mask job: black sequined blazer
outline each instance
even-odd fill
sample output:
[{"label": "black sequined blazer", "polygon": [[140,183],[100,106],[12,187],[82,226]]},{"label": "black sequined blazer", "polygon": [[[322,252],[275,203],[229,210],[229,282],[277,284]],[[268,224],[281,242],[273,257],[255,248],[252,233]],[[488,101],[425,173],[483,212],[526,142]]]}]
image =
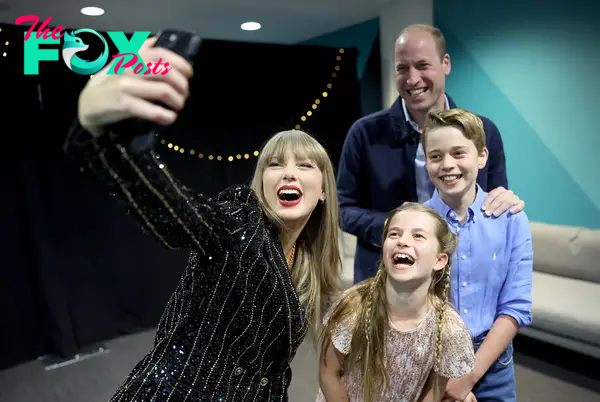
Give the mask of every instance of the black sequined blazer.
[{"label": "black sequined blazer", "polygon": [[247,187],[238,186],[227,189],[211,200],[180,185],[152,152],[138,156],[132,155],[114,138],[107,135],[95,140],[76,123],[71,129],[64,147],[65,151],[78,165],[92,171],[126,206],[139,221],[143,229],[169,248],[189,248],[191,252],[189,262],[179,285],[169,300],[159,324],[153,349],[137,364],[111,400],[127,402],[140,401],[288,401],[287,392],[291,378],[290,363],[306,333],[308,325],[293,284],[276,229],[266,220],[255,193]]}]

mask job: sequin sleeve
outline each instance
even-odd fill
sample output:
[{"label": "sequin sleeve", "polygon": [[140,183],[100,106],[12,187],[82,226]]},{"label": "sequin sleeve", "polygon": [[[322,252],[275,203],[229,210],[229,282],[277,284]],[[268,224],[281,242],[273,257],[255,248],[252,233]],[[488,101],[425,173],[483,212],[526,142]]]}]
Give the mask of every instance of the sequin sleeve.
[{"label": "sequin sleeve", "polygon": [[[352,315],[339,322],[334,324],[329,334],[333,345],[341,353],[347,355],[350,351],[353,330],[356,319],[356,315]],[[324,316],[323,321],[323,325],[328,325],[330,319],[343,298],[347,295],[347,291],[342,294],[340,298],[335,301]]]},{"label": "sequin sleeve", "polygon": [[196,193],[182,185],[175,179],[153,151],[137,155],[130,154],[117,138],[108,134],[95,139],[75,122],[70,131],[64,146],[64,152],[79,166],[92,172],[108,190],[124,204],[129,214],[137,218],[145,232],[151,234],[169,249],[188,248],[195,249],[204,255],[207,250],[213,251],[217,248],[227,247],[226,243],[240,226],[252,220],[248,211],[258,211],[258,199],[250,189],[245,189],[220,195],[213,200]]},{"label": "sequin sleeve", "polygon": [[475,363],[475,358],[474,349],[470,333],[466,325],[455,309],[447,308],[444,321],[442,343],[440,366],[439,375],[448,379],[461,377],[469,373],[474,369]]}]

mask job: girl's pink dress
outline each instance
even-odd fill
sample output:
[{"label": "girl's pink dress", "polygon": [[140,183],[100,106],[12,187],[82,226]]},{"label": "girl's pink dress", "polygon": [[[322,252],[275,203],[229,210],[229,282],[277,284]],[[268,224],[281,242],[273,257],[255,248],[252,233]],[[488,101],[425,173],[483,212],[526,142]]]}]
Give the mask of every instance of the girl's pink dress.
[{"label": "girl's pink dress", "polygon": [[[397,330],[389,321],[387,339],[387,364],[390,381],[388,391],[383,395],[379,395],[374,398],[377,402],[417,402],[431,371],[434,367],[437,323],[437,311],[432,309],[414,330],[406,331]],[[453,308],[447,308],[445,316],[442,340],[441,357],[439,375],[448,379],[460,377],[471,372],[475,363],[474,349],[469,331],[458,313]],[[348,354],[351,342],[353,323],[357,317],[349,318],[344,325],[338,325],[331,334],[332,342],[335,348],[343,354]],[[344,374],[342,379],[351,402],[363,402],[362,372],[356,369]],[[330,315],[337,304],[336,302],[325,315],[324,322],[327,323]],[[317,402],[326,402],[320,388],[317,397]]]}]

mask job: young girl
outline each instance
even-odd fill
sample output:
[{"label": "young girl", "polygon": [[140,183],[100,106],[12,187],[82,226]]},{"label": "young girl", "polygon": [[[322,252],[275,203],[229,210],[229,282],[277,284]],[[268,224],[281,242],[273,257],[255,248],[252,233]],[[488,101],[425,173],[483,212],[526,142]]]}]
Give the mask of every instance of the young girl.
[{"label": "young girl", "polygon": [[325,315],[319,379],[320,385],[317,401],[385,401],[404,402],[441,400],[447,380],[469,374],[474,366],[474,352],[470,334],[459,315],[448,303],[451,257],[456,247],[456,237],[442,218],[430,208],[416,203],[406,203],[389,214],[384,225],[382,256],[376,277],[363,281],[347,290]]}]

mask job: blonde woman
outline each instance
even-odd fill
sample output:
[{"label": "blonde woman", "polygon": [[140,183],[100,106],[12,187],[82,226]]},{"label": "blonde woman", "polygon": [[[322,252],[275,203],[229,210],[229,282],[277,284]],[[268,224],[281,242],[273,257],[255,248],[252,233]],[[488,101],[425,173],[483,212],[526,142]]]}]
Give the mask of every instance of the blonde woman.
[{"label": "blonde woman", "polygon": [[281,132],[269,140],[261,151],[251,187],[235,186],[210,199],[182,186],[156,158],[152,151],[139,155],[131,155],[123,145],[125,140],[106,131],[108,124],[132,117],[170,125],[178,114],[151,102],[160,100],[177,111],[184,106],[192,70],[188,63],[169,50],[152,47],[156,39],[150,39],[138,53],[146,61],[164,60],[173,68],[165,75],[134,75],[130,69],[122,75],[98,74],[90,80],[80,96],[78,122],[71,131],[65,146],[65,151],[83,166],[89,167],[138,219],[143,229],[168,248],[190,248],[189,264],[160,321],[154,347],[134,368],[110,401],[286,401],[291,378],[290,363],[309,329],[318,332],[322,303],[338,291],[340,259],[338,248],[338,210],[333,168],[327,153],[315,139],[300,131]]},{"label": "blonde woman", "polygon": [[[448,381],[471,373],[476,362],[468,328],[448,301],[452,255],[456,247],[456,237],[442,218],[432,209],[417,203],[406,203],[390,213],[385,221],[380,265],[375,277],[363,281],[346,291],[341,299],[333,305],[326,315],[320,369],[320,388],[316,401],[389,402],[441,401]],[[474,401],[474,395],[468,394],[465,401]]]}]

